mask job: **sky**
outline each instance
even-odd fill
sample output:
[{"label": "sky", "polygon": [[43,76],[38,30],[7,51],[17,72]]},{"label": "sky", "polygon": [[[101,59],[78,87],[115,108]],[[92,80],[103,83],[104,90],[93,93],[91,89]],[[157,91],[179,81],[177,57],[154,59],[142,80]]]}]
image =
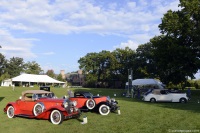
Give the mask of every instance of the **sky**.
[{"label": "sky", "polygon": [[1,46],[0,51],[8,60],[12,57],[20,57],[24,59],[24,62],[32,61],[36,61],[45,72],[48,70],[53,69],[56,74],[60,73],[60,70],[65,70],[66,73],[79,70],[78,60],[88,53],[95,52],[100,52],[103,50],[113,51],[117,48],[122,48],[129,47],[134,50],[141,44],[147,43],[153,37],[160,34],[158,26],[161,23],[161,19],[166,12],[171,9],[171,10],[176,11],[180,9],[178,6],[180,0],[102,0],[0,0],[0,44]]}]

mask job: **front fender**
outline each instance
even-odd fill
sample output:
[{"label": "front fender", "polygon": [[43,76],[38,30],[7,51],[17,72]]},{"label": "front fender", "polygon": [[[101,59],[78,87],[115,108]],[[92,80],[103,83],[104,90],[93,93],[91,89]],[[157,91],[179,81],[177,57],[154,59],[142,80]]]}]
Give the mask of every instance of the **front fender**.
[{"label": "front fender", "polygon": [[34,116],[34,118],[43,119],[49,119],[50,115],[50,113],[54,110],[58,110],[62,112],[66,112],[65,108],[64,108],[60,106],[51,106],[51,107],[46,109],[40,114],[36,116]]},{"label": "front fender", "polygon": [[19,111],[18,106],[15,102],[9,102],[3,110],[5,114],[6,113],[9,106],[13,106],[15,110],[14,112],[16,116],[16,113],[17,115]]}]

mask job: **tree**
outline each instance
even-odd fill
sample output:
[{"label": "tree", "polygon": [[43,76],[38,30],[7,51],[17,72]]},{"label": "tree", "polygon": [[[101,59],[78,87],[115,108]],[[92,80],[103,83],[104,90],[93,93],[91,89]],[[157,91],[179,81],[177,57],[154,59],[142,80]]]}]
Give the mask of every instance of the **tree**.
[{"label": "tree", "polygon": [[39,64],[34,61],[31,62],[29,61],[23,65],[25,66],[24,71],[24,72],[28,74],[39,74],[43,71],[42,70]]},{"label": "tree", "polygon": [[3,82],[3,80],[11,78],[9,74],[7,73],[9,72],[6,72],[0,76],[0,84],[2,80]]},{"label": "tree", "polygon": [[54,70],[47,70],[46,74],[51,77],[54,78],[55,78],[55,75]]},{"label": "tree", "polygon": [[[136,52],[128,47],[127,47],[123,49],[118,48],[112,52],[112,53],[116,60],[114,66],[115,66],[113,71],[113,75],[112,75],[116,80],[116,78],[124,83],[129,79],[127,79],[128,73],[128,69],[134,69],[135,64]],[[136,76],[135,74],[134,76]]]},{"label": "tree", "polygon": [[9,72],[7,73],[12,77],[14,77],[20,75],[20,73],[22,73],[24,69],[24,65],[23,58],[15,57],[14,57],[10,58],[10,59],[6,64],[5,72]]},{"label": "tree", "polygon": [[135,56],[135,51],[134,51],[127,47],[128,48],[122,49],[117,49],[112,52],[104,50],[98,53],[89,53],[85,56],[79,59],[79,61],[78,61],[80,65],[79,68],[82,69],[84,74],[87,74],[85,83],[91,87],[95,86],[106,87],[114,87],[113,82],[118,81],[122,81],[122,82],[127,80],[128,69],[133,67],[133,64]]},{"label": "tree", "polygon": [[200,32],[200,7],[199,9],[200,1],[198,0],[180,0],[181,10],[177,11],[173,11],[169,10],[162,19],[162,22],[159,26],[161,32],[164,36],[155,37],[150,41],[153,45],[155,47],[154,52],[156,60],[157,67],[159,68],[159,74],[164,80],[167,83],[171,82],[177,84],[182,81],[186,81],[188,76],[194,79],[194,75],[200,67],[200,38],[199,40]]},{"label": "tree", "polygon": [[62,78],[62,74],[60,74],[57,76],[57,80],[61,81],[65,81],[66,80]]},{"label": "tree", "polygon": [[5,73],[5,71],[7,60],[6,61],[5,56],[0,53],[0,76]]},{"label": "tree", "polygon": [[155,64],[154,54],[153,51],[154,47],[153,47],[152,43],[148,42],[150,43],[142,44],[144,45],[139,45],[137,49],[136,50],[136,56],[135,63],[133,67],[134,72],[133,73],[135,74],[135,78],[158,78],[157,72],[157,68]]}]

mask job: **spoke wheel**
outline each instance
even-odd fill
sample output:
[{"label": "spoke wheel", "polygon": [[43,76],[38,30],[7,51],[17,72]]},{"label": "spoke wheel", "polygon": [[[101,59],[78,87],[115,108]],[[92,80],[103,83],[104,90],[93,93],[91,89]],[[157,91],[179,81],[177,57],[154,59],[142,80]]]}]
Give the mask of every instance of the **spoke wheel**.
[{"label": "spoke wheel", "polygon": [[13,118],[14,116],[14,107],[13,106],[9,106],[7,110],[7,114],[8,118]]},{"label": "spoke wheel", "polygon": [[86,103],[87,108],[89,109],[93,109],[95,106],[96,105],[94,100],[92,99],[88,99]]},{"label": "spoke wheel", "polygon": [[58,110],[53,110],[51,113],[50,117],[50,121],[54,124],[57,125],[62,123],[64,118],[63,114]]},{"label": "spoke wheel", "polygon": [[100,106],[99,109],[99,113],[102,115],[108,115],[110,113],[110,109],[109,106],[108,106],[104,104]]},{"label": "spoke wheel", "polygon": [[39,115],[40,114],[44,111],[44,107],[41,103],[37,103],[34,107],[33,112],[35,116]]}]

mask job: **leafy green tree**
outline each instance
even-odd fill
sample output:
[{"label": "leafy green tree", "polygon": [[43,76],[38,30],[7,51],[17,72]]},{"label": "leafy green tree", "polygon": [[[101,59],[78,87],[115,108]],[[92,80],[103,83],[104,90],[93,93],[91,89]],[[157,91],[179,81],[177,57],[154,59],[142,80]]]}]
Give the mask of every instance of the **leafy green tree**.
[{"label": "leafy green tree", "polygon": [[155,37],[149,41],[153,44],[154,50],[154,55],[159,75],[165,83],[170,83],[177,84],[183,81],[186,81],[188,76],[194,79],[194,75],[200,67],[200,38],[199,40],[200,32],[200,7],[199,9],[200,1],[198,0],[180,0],[181,10],[177,11],[173,11],[169,10],[162,19],[162,23],[159,26],[161,33],[164,35],[162,36]]},{"label": "leafy green tree", "polygon": [[156,72],[157,70],[157,66],[156,68],[155,62],[153,50],[154,48],[151,42],[141,45],[140,44],[136,50],[136,57],[135,61],[136,59],[134,66],[133,65],[134,69],[132,70],[134,70],[135,78],[158,78],[158,76]]},{"label": "leafy green tree", "polygon": [[23,65],[25,66],[24,71],[24,72],[28,74],[39,74],[43,71],[42,70],[39,64],[34,61],[31,62],[29,61]]},{"label": "leafy green tree", "polygon": [[55,78],[55,75],[54,70],[47,70],[46,75],[51,76],[49,77]]},{"label": "leafy green tree", "polygon": [[128,80],[128,69],[134,69],[135,64],[136,52],[128,47],[127,47],[123,49],[118,48],[112,52],[112,53],[116,60],[115,61],[113,73],[112,75],[113,79],[118,79],[116,80],[122,81],[124,87],[126,81]]},{"label": "leafy green tree", "polygon": [[6,61],[5,56],[0,53],[0,76],[5,73],[5,71],[7,60]]},{"label": "leafy green tree", "polygon": [[9,74],[7,73],[9,72],[6,72],[0,76],[0,84],[3,80],[7,79],[10,79],[11,78]]},{"label": "leafy green tree", "polygon": [[66,80],[62,78],[62,74],[60,74],[57,76],[57,80],[61,81],[65,81]]},{"label": "leafy green tree", "polygon": [[85,80],[86,85],[93,86],[108,87],[112,87],[115,81],[123,81],[127,80],[128,69],[132,67],[133,65],[134,60],[135,56],[135,51],[134,51],[127,47],[128,48],[122,49],[117,49],[114,51],[113,52],[107,51],[104,50],[98,53],[89,53],[78,61],[80,65],[80,69],[83,69],[83,72],[87,75]]},{"label": "leafy green tree", "polygon": [[23,58],[15,57],[14,57],[10,58],[10,59],[6,64],[6,66],[5,71],[8,72],[8,73],[10,76],[12,78],[16,76],[20,75],[20,73],[22,73],[24,69],[24,65]]}]

